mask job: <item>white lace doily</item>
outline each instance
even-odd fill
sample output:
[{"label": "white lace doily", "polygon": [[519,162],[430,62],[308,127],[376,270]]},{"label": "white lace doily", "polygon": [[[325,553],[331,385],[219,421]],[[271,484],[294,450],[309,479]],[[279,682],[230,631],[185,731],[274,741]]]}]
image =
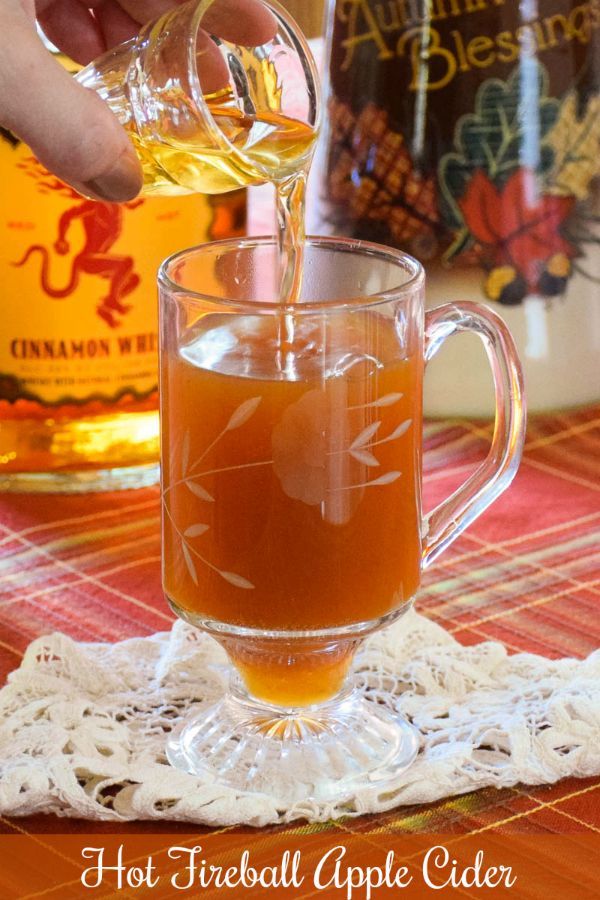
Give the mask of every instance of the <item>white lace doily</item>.
[{"label": "white lace doily", "polygon": [[15,816],[44,812],[101,820],[166,819],[216,825],[243,824],[258,826],[304,818],[314,821],[382,811],[399,805],[424,803],[487,786],[551,783],[565,776],[588,776],[600,773],[600,650],[583,661],[571,659],[552,661],[530,654],[508,656],[501,644],[488,642],[464,648],[441,628],[412,610],[392,627],[372,637],[358,660],[357,682],[369,697],[401,710],[421,732],[421,750],[416,761],[382,797],[375,787],[358,792],[351,802],[285,806],[277,800],[277,772],[273,772],[271,794],[245,797],[169,767],[164,756],[165,736],[176,718],[221,695],[228,679],[224,653],[214,641],[178,621],[169,632],[113,644],[80,644],[59,633],[34,641],[0,693],[0,814]]}]

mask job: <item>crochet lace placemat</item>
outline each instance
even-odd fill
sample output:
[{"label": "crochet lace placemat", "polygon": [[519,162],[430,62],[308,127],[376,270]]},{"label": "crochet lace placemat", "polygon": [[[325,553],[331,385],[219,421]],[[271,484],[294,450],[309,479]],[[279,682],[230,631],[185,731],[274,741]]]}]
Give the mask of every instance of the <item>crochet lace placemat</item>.
[{"label": "crochet lace placemat", "polygon": [[59,633],[34,641],[0,693],[0,813],[14,817],[49,811],[59,815],[118,822],[139,819],[167,819],[211,825],[247,824],[257,826],[303,818],[315,822],[337,817],[379,812],[399,805],[425,803],[487,786],[550,783],[567,776],[588,776],[600,773],[600,650],[583,660],[567,659],[553,661],[531,654],[508,655],[502,644],[488,642],[464,648],[440,627],[412,610],[394,625],[371,638],[357,660],[356,683],[369,698],[404,713],[421,732],[421,748],[415,763],[382,793],[376,786],[358,791],[350,801],[285,805],[277,797],[277,771],[273,772],[271,793],[248,797],[171,768],[164,757],[165,738],[177,718],[223,695],[228,678],[225,654],[213,640],[178,621],[169,632],[116,643],[78,643]]}]

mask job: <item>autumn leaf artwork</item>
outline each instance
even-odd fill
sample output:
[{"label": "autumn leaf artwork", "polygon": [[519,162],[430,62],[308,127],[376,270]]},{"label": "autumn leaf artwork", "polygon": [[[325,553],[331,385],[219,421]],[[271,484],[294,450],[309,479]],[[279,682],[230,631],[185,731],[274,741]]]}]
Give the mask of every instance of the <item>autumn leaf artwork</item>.
[{"label": "autumn leaf artwork", "polygon": [[443,216],[454,229],[454,240],[445,257],[448,261],[474,254],[486,271],[485,293],[488,298],[510,306],[521,302],[529,293],[550,297],[563,293],[574,270],[585,274],[576,261],[583,254],[585,242],[598,243],[592,221],[586,222],[585,202],[599,168],[600,140],[600,96],[591,96],[582,104],[573,90],[561,99],[548,96],[548,76],[543,64],[530,60],[526,91],[521,67],[516,68],[506,82],[491,78],[478,88],[474,112],[460,118],[455,130],[454,149],[439,160],[438,175]]},{"label": "autumn leaf artwork", "polygon": [[465,194],[459,201],[459,206],[470,235],[482,249],[482,257],[491,271],[486,282],[486,294],[490,299],[501,300],[506,304],[517,303],[529,292],[557,293],[560,286],[552,283],[551,278],[554,270],[559,277],[568,275],[570,258],[575,255],[575,248],[561,233],[561,227],[573,208],[574,197],[539,193],[536,174],[532,169],[518,168],[510,176],[503,188],[498,189],[484,172],[478,169],[468,183]]},{"label": "autumn leaf artwork", "polygon": [[[437,258],[448,264],[483,268],[485,297],[506,305],[520,304],[531,293],[548,298],[563,294],[574,272],[596,281],[586,267],[586,249],[600,242],[597,196],[600,179],[600,95],[581,95],[576,87],[560,97],[550,96],[548,71],[539,60],[528,58],[515,67],[506,80],[490,77],[477,88],[472,110],[456,121],[451,147],[445,146],[435,163],[418,165],[410,153],[416,126],[408,113],[406,123],[393,123],[387,111],[371,101],[358,111],[334,95],[329,102],[328,212],[336,226],[346,230],[350,221],[353,236],[399,246],[424,262]],[[432,116],[427,121],[428,153],[435,156],[440,128]]]}]

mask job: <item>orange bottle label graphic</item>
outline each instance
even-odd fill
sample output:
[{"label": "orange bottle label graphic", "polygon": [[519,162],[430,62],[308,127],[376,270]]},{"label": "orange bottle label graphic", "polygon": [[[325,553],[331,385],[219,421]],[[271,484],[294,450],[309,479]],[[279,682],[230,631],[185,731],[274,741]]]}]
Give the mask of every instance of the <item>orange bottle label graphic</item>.
[{"label": "orange bottle label graphic", "polygon": [[[78,252],[70,258],[71,267],[67,284],[60,288],[52,285],[50,276],[51,254],[48,247],[40,244],[32,244],[19,262],[12,263],[18,268],[25,266],[37,253],[41,259],[40,285],[43,292],[53,299],[64,299],[76,293],[83,274],[95,275],[107,282],[107,291],[98,301],[95,312],[112,328],[117,327],[131,308],[124,303],[124,298],[140,285],[140,277],[134,270],[134,258],[130,255],[118,255],[113,249],[121,234],[123,221],[123,209],[120,205],[87,200],[58,179],[51,176],[34,157],[27,157],[20,167],[36,178],[42,190],[54,191],[73,202],[60,216],[53,246],[54,253],[62,256],[70,254],[69,232],[80,222],[83,230],[84,242]],[[145,202],[140,199],[123,205],[125,209],[135,209]]]},{"label": "orange bottle label graphic", "polygon": [[[157,390],[157,307],[156,274],[162,259],[179,249],[210,239],[217,204],[203,196],[140,199],[121,205],[86,200],[50,173],[32,155],[30,149],[5,132],[0,132],[0,174],[3,186],[0,202],[0,285],[3,313],[0,326],[0,414],[5,417],[17,414],[15,404],[21,399],[47,406],[81,405],[94,401],[110,404],[128,396],[139,401]],[[239,213],[242,201],[239,195],[234,195]],[[235,210],[227,218],[233,223]]]}]

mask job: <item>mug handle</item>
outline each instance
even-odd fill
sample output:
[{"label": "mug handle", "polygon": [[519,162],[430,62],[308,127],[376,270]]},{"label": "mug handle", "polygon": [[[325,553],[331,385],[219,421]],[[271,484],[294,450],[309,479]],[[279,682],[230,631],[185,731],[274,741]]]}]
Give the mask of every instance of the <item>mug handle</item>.
[{"label": "mug handle", "polygon": [[425,313],[425,364],[427,364],[451,335],[462,332],[472,332],[478,335],[483,343],[492,369],[495,393],[495,426],[490,450],[485,460],[461,487],[424,517],[422,563],[423,570],[453,541],[507,488],[515,476],[522,455],[526,428],[526,409],[523,385],[523,374],[513,339],[503,320],[494,312],[478,304],[465,301],[445,304]]}]

